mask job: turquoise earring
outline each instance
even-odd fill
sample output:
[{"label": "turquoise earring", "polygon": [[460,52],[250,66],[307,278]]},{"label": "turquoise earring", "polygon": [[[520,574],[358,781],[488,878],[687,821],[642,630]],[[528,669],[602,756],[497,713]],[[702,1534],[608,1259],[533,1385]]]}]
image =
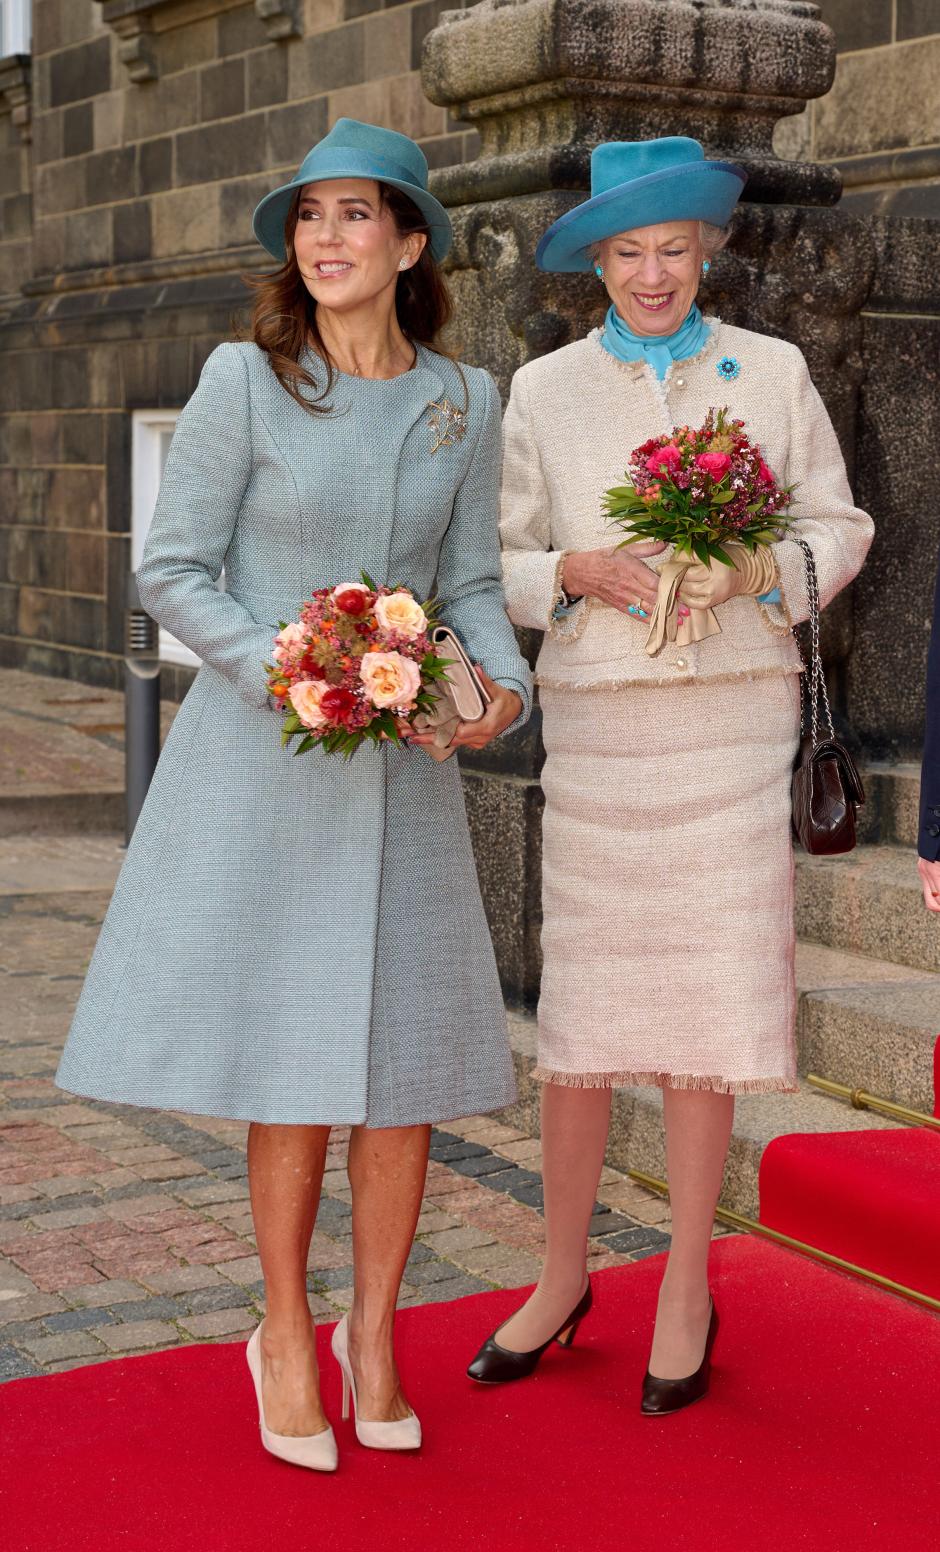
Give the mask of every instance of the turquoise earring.
[{"label": "turquoise earring", "polygon": [[595,265],[595,274],[599,279],[603,279],[603,268],[599,265]]},{"label": "turquoise earring", "polygon": [[704,277],[710,272],[711,264],[709,260],[704,260],[702,266],[702,271]]}]

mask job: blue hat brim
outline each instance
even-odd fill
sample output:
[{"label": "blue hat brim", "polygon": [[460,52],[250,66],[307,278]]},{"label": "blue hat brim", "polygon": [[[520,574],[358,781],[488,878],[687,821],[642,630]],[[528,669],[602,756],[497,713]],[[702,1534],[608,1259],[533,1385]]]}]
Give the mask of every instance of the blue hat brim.
[{"label": "blue hat brim", "polygon": [[626,231],[670,221],[701,220],[724,228],[747,181],[747,172],[735,163],[697,160],[638,178],[586,200],[561,216],[545,231],[536,248],[536,263],[542,271],[566,273],[589,271],[592,262],[586,250],[593,244]]},{"label": "blue hat brim", "polygon": [[408,196],[421,212],[429,225],[429,246],[433,258],[439,263],[449,252],[453,239],[452,223],[446,210],[435,197],[412,182],[383,174],[376,169],[376,159],[370,153],[347,150],[337,159],[336,164],[317,169],[315,177],[299,175],[263,198],[254,211],[252,224],[255,237],[273,257],[282,263],[286,260],[285,227],[291,204],[298,190],[311,183],[347,177],[368,179],[394,187]]}]

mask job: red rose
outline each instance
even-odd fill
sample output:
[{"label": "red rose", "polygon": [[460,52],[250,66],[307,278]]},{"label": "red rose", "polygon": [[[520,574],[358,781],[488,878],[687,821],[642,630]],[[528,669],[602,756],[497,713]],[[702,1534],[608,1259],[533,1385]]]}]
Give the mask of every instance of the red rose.
[{"label": "red rose", "polygon": [[765,462],[761,461],[759,472],[760,483],[766,487],[772,487],[775,483],[775,477]]},{"label": "red rose", "polygon": [[369,607],[369,593],[363,588],[356,586],[333,592],[333,602],[338,610],[346,615],[357,616],[365,614]]},{"label": "red rose", "polygon": [[325,679],[325,671],[314,659],[309,653],[305,653],[299,662],[298,667],[303,674],[310,679],[321,680]]},{"label": "red rose", "polygon": [[717,481],[722,479],[730,467],[731,459],[727,453],[721,452],[708,452],[697,455],[695,462],[697,466],[710,475]]},{"label": "red rose", "polygon": [[682,459],[681,449],[672,442],[661,448],[646,459],[646,468],[655,474],[664,471],[668,474],[681,465]]},{"label": "red rose", "polygon": [[341,722],[346,720],[356,707],[357,701],[356,696],[349,690],[341,686],[337,686],[326,690],[320,699],[320,708],[330,721]]}]

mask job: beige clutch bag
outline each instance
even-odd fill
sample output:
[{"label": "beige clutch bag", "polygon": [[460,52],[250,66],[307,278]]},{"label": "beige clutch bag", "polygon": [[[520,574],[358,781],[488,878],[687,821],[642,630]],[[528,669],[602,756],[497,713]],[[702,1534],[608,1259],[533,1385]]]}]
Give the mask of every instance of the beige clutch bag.
[{"label": "beige clutch bag", "polygon": [[447,626],[435,625],[430,632],[430,639],[438,656],[449,661],[445,677],[438,681],[436,688],[437,698],[433,712],[419,715],[413,723],[417,732],[434,731],[434,744],[426,747],[428,754],[442,762],[456,751],[452,741],[459,722],[477,722],[483,717],[492,699],[457,635]]}]

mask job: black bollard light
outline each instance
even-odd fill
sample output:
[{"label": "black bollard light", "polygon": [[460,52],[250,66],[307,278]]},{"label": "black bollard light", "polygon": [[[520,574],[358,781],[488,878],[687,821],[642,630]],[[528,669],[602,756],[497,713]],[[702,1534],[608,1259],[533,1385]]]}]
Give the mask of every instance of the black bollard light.
[{"label": "black bollard light", "polygon": [[125,844],[129,844],[160,754],[160,672],[158,623],[142,608],[134,573],[130,572],[127,579],[125,633],[125,776],[126,802]]}]

